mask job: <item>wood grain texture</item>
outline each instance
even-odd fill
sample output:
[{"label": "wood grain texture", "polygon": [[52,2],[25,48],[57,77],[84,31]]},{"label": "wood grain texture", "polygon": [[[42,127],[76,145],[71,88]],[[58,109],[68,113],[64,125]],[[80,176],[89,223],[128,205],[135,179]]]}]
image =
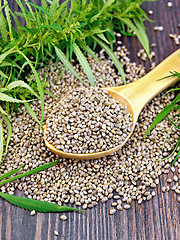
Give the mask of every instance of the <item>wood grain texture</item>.
[{"label": "wood grain texture", "polygon": [[[74,212],[64,214],[68,217],[67,221],[60,221],[60,213],[54,214],[41,214],[39,213],[34,216],[30,216],[30,212],[23,210],[12,205],[0,198],[0,232],[1,240],[52,240],[56,239],[61,240],[145,240],[180,240],[180,205],[177,201],[177,196],[172,191],[164,193],[160,190],[166,183],[167,176],[161,176],[159,185],[156,190],[156,195],[151,201],[145,202],[139,205],[134,201],[130,210],[124,210],[113,215],[109,215],[109,211],[113,200],[109,200],[106,204],[99,203],[95,208],[87,210],[85,214]],[[171,9],[167,7],[168,0],[164,0],[156,2],[148,2],[143,4],[144,11],[153,10],[154,14],[150,17],[157,22],[146,22],[150,43],[156,42],[157,46],[154,50],[156,54],[155,59],[156,64],[160,62],[179,47],[168,36],[169,33],[173,33],[180,34],[180,30],[177,26],[180,21],[180,1],[176,0],[172,1],[173,5]],[[130,52],[130,57],[133,61],[138,62],[137,51],[142,47],[137,41],[135,37],[131,38],[124,37],[123,41]],[[160,24],[165,29],[161,32],[154,32],[153,27]],[[13,10],[18,10],[14,0],[8,0]],[[59,231],[59,236],[54,236],[54,230]],[[149,68],[148,61],[145,65],[148,72]],[[22,195],[18,190],[15,194]],[[37,3],[41,1],[34,1]]]}]

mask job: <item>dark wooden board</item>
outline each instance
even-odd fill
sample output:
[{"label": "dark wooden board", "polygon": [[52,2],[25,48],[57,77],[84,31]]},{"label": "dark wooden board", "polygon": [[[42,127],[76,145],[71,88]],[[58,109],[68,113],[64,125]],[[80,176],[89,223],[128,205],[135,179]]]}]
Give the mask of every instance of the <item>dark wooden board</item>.
[{"label": "dark wooden board", "polygon": [[[85,215],[77,212],[66,213],[68,219],[64,222],[60,220],[60,214],[41,214],[39,213],[34,216],[30,216],[30,212],[18,208],[1,199],[0,200],[0,235],[2,240],[51,240],[55,239],[68,240],[129,240],[157,240],[180,240],[180,205],[177,201],[177,196],[171,191],[163,194],[161,189],[165,182],[166,176],[161,176],[159,185],[156,191],[157,195],[152,200],[139,205],[134,201],[130,210],[124,210],[113,215],[109,215],[109,210],[112,199],[105,204],[100,203],[95,208],[87,210]],[[150,17],[157,22],[146,22],[150,43],[156,43],[158,47],[154,48],[156,53],[155,62],[159,63],[170,54],[174,51],[179,48],[168,35],[170,33],[180,34],[180,30],[177,26],[180,22],[180,1],[176,0],[172,1],[173,5],[172,8],[167,7],[167,0],[163,0],[156,2],[147,2],[142,5],[146,12],[151,9],[155,13]],[[141,47],[134,37],[129,39],[125,37],[123,41],[130,52],[130,58],[134,61],[138,63],[137,52]],[[161,32],[154,32],[153,27],[160,24],[165,29]],[[14,0],[9,1],[13,9],[18,9]],[[59,236],[54,236],[54,230],[59,231]],[[149,68],[149,63],[146,63],[147,71]],[[22,196],[22,193],[17,191],[17,194]],[[34,1],[38,3],[40,1]]]}]

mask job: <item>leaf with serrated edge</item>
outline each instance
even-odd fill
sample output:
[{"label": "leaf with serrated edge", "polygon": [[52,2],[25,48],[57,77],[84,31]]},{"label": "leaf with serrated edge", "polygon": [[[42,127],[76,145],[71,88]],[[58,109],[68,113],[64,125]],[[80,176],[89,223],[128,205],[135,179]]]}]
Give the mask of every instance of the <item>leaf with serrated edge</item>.
[{"label": "leaf with serrated edge", "polygon": [[12,127],[10,122],[8,118],[7,116],[6,118],[6,116],[2,114],[2,116],[4,119],[6,123],[7,127],[7,132],[6,147],[6,154],[7,152],[8,146],[11,138],[12,132]]},{"label": "leaf with serrated edge", "polygon": [[0,69],[0,75],[5,78],[8,78],[7,74],[6,76]]},{"label": "leaf with serrated edge", "polygon": [[6,180],[0,182],[0,185],[3,185],[9,182],[11,182],[21,178],[24,177],[37,173],[41,171],[43,171],[53,166],[59,162],[59,160],[57,160],[57,161],[45,164],[33,169],[21,174],[15,176]]},{"label": "leaf with serrated edge", "polygon": [[160,122],[169,114],[173,107],[174,107],[175,103],[172,103],[170,104],[166,107],[157,115],[148,129],[145,134],[144,137],[146,137],[149,132]]},{"label": "leaf with serrated edge", "polygon": [[2,160],[3,150],[3,128],[1,120],[0,121],[0,164]]},{"label": "leaf with serrated edge", "polygon": [[145,138],[149,132],[160,122],[167,116],[176,104],[180,99],[180,94],[178,94],[176,98],[167,106],[156,116],[149,128],[146,132],[144,136]]},{"label": "leaf with serrated edge", "polygon": [[16,173],[21,169],[22,169],[22,166],[23,168],[25,164],[22,165],[18,168],[10,171],[6,173],[1,175],[0,178],[0,180],[7,178]]},{"label": "leaf with serrated edge", "polygon": [[85,85],[85,84],[84,82],[74,69],[73,67],[69,62],[67,58],[64,54],[59,48],[55,46],[55,49],[57,56],[62,62],[65,66],[67,68],[68,68],[71,73],[76,77]]},{"label": "leaf with serrated edge", "polygon": [[[147,42],[146,33],[145,35],[143,34],[145,31],[143,33],[142,29],[143,29],[141,25],[139,23],[138,27],[129,19],[125,18],[121,18],[120,16],[119,20],[123,22],[133,30],[136,34],[136,35],[144,48],[145,49],[147,53],[149,58],[150,58],[149,48],[149,44],[147,44]],[[139,29],[137,28],[139,27],[141,26],[141,28]]]},{"label": "leaf with serrated edge", "polygon": [[1,0],[0,2],[0,30],[2,38],[4,42],[7,42],[7,38],[8,32],[6,26],[5,19],[3,14],[1,4]]},{"label": "leaf with serrated edge", "polygon": [[95,80],[94,75],[91,68],[88,63],[86,59],[80,49],[76,43],[74,43],[73,48],[78,60],[82,66],[84,71],[88,78],[92,87],[93,86],[95,85]]},{"label": "leaf with serrated edge", "polygon": [[16,47],[12,48],[0,55],[0,63],[2,63],[2,62],[6,57],[16,51],[14,50],[15,48]]},{"label": "leaf with serrated edge", "polygon": [[86,52],[89,54],[100,63],[102,62],[98,59],[98,58],[94,52],[94,51],[91,50],[91,48],[83,43],[79,43],[80,47]]},{"label": "leaf with serrated edge", "polygon": [[[180,130],[180,128],[176,123],[175,125],[175,121],[174,123],[170,118],[167,117],[167,118],[172,124],[174,126],[178,129]],[[179,118],[178,117],[178,119],[179,119]]]},{"label": "leaf with serrated edge", "polygon": [[1,114],[7,115],[7,114],[1,106],[0,107],[0,114],[3,113]]},{"label": "leaf with serrated edge", "polygon": [[18,80],[18,81],[11,82],[8,86],[5,87],[9,90],[12,90],[13,88],[20,87],[28,89],[32,94],[39,98],[39,97],[30,86],[23,81],[22,80]]},{"label": "leaf with serrated edge", "polygon": [[85,211],[74,208],[66,206],[59,206],[58,204],[36,200],[31,199],[8,194],[0,192],[0,196],[5,199],[9,202],[18,207],[31,211],[33,210],[37,212],[41,212],[45,213],[50,212],[57,212],[74,211],[78,211],[83,212]]},{"label": "leaf with serrated edge", "polygon": [[9,96],[6,94],[0,92],[0,100],[3,101],[13,102],[20,103],[31,101],[33,100],[28,100],[24,101],[17,99],[14,98]]},{"label": "leaf with serrated edge", "polygon": [[4,0],[4,4],[6,5],[5,8],[5,14],[9,29],[9,34],[11,42],[13,41],[13,37],[12,26],[10,14],[10,10],[9,5],[7,0]]},{"label": "leaf with serrated edge", "polygon": [[[24,102],[24,104],[29,113],[34,120],[40,125],[41,125],[41,123],[37,117],[34,111],[30,106],[28,103]],[[25,97],[21,96],[22,100],[24,100],[24,98]]]},{"label": "leaf with serrated edge", "polygon": [[52,21],[53,23],[54,21],[52,17],[49,13],[48,11],[47,11],[42,7],[34,4],[28,1],[26,1],[27,3],[38,9],[46,14]]},{"label": "leaf with serrated edge", "polygon": [[44,93],[49,95],[50,96],[54,98],[56,98],[56,96],[52,93],[46,89],[44,89]]},{"label": "leaf with serrated edge", "polygon": [[37,84],[40,96],[41,104],[41,113],[42,111],[41,115],[42,113],[41,120],[41,127],[43,122],[44,116],[44,94],[42,84],[37,72],[33,65],[29,59],[23,52],[19,51],[17,51],[19,54],[24,55],[22,56],[26,59],[30,66],[32,70],[34,75],[35,75],[35,77]]},{"label": "leaf with serrated edge", "polygon": [[180,149],[179,149],[175,158],[172,165],[173,167],[175,163],[178,159],[180,155]]},{"label": "leaf with serrated edge", "polygon": [[103,48],[112,60],[114,64],[118,70],[121,75],[121,76],[123,80],[124,84],[126,84],[126,80],[124,71],[123,67],[122,67],[120,62],[116,56],[110,48],[103,42],[97,38],[93,36],[92,38]]}]

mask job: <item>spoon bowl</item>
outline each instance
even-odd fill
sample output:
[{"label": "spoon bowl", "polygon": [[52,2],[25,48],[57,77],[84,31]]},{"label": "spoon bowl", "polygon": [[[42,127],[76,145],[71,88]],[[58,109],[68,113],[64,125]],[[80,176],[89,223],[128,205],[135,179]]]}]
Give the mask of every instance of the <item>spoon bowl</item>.
[{"label": "spoon bowl", "polygon": [[104,88],[108,93],[110,95],[122,104],[123,107],[127,107],[128,111],[132,114],[133,124],[131,131],[122,144],[118,145],[115,147],[105,151],[89,153],[76,153],[78,154],[71,153],[67,153],[57,149],[50,143],[46,140],[47,126],[46,124],[44,134],[45,138],[45,143],[48,148],[54,153],[60,156],[65,158],[76,159],[93,159],[103,157],[111,154],[119,150],[128,140],[132,134],[134,130],[139,115],[144,106],[152,99],[158,94],[178,81],[178,77],[173,77],[160,80],[162,78],[169,75],[169,71],[180,71],[180,60],[179,56],[180,52],[180,49],[179,49],[168,57],[155,68],[147,74],[138,80],[132,83],[118,87]]}]

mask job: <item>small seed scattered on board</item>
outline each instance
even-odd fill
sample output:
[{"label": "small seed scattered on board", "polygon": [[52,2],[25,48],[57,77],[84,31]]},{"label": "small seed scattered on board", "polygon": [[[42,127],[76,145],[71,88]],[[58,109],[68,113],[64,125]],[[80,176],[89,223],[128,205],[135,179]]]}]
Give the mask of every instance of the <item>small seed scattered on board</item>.
[{"label": "small seed scattered on board", "polygon": [[55,236],[59,236],[59,232],[56,230],[54,230],[54,234]]},{"label": "small seed scattered on board", "polygon": [[125,204],[124,207],[124,209],[128,210],[128,208],[129,210],[131,206],[129,204]]},{"label": "small seed scattered on board", "polygon": [[167,5],[168,7],[172,7],[172,2],[168,2]]},{"label": "small seed scattered on board", "polygon": [[33,209],[30,213],[31,216],[35,215],[36,213],[35,209],[34,211]]},{"label": "small seed scattered on board", "polygon": [[67,216],[63,215],[61,215],[60,218],[61,220],[66,221],[67,220]]},{"label": "small seed scattered on board", "polygon": [[109,213],[111,215],[115,214],[116,210],[117,209],[111,209]]},{"label": "small seed scattered on board", "polygon": [[175,175],[174,174],[173,179],[176,183],[178,180],[178,179],[177,175]]},{"label": "small seed scattered on board", "polygon": [[149,10],[148,13],[150,15],[154,14],[153,13],[153,10]]}]

